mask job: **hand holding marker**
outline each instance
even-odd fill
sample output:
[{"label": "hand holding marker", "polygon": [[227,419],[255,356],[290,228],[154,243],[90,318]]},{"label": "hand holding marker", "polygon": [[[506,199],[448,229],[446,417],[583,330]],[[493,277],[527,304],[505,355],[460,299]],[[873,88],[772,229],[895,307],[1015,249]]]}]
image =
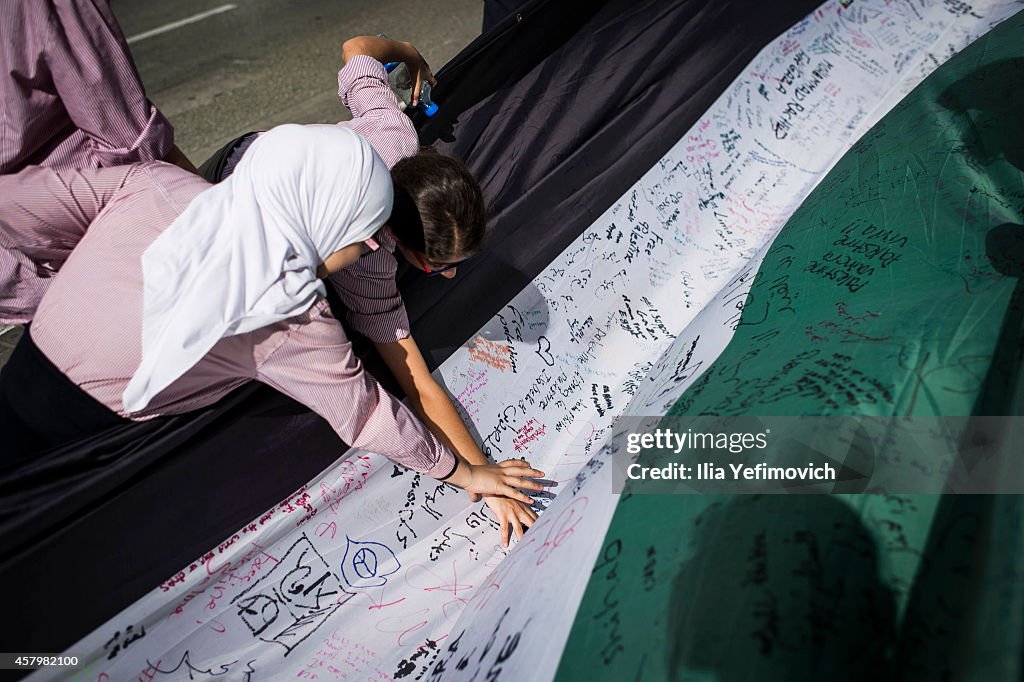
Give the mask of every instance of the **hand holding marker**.
[{"label": "hand holding marker", "polygon": [[389,62],[384,65],[389,75],[389,82],[399,101],[400,107],[404,112],[410,105],[419,109],[428,117],[432,117],[438,110],[438,105],[431,100],[432,89],[430,83],[426,81],[423,82],[418,99],[413,105],[414,83],[406,65],[402,62]]}]

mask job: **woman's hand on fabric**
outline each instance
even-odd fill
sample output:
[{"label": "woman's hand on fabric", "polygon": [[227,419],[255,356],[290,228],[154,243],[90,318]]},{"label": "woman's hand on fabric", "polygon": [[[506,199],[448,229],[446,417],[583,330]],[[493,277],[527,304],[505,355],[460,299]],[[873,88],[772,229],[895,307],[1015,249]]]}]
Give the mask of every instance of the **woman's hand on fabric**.
[{"label": "woman's hand on fabric", "polygon": [[519,489],[540,491],[544,489],[543,485],[533,480],[544,476],[544,472],[532,468],[523,460],[510,459],[494,464],[470,464],[464,461],[460,463],[455,473],[446,481],[469,492],[487,496],[504,496],[528,505],[533,503],[532,499]]},{"label": "woman's hand on fabric", "polygon": [[521,502],[502,496],[484,496],[484,501],[500,525],[501,531],[502,547],[508,548],[510,537],[513,532],[517,541],[521,540],[525,532],[538,517],[537,513],[529,506]]}]

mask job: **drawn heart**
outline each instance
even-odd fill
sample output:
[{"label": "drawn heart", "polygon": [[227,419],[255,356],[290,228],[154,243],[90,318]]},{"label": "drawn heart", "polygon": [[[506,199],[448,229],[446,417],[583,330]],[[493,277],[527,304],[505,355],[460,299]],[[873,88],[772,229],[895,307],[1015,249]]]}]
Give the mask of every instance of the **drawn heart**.
[{"label": "drawn heart", "polygon": [[544,336],[540,336],[538,340],[538,348],[535,352],[544,361],[547,366],[551,367],[555,364],[553,356],[550,352],[551,346],[550,341]]}]

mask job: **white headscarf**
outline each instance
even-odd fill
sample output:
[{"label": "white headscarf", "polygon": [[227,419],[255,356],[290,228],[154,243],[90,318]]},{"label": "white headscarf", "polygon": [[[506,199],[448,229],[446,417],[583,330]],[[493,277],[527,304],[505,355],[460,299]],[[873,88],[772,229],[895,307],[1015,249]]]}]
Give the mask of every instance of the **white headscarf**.
[{"label": "white headscarf", "polygon": [[141,363],[122,396],[125,412],[142,411],[153,397],[187,372],[222,338],[252,331],[305,312],[326,291],[315,270],[331,253],[371,237],[389,217],[393,196],[389,170],[362,136],[335,125],[282,125],[258,137],[228,180],[201,193],[142,255],[144,290]]}]

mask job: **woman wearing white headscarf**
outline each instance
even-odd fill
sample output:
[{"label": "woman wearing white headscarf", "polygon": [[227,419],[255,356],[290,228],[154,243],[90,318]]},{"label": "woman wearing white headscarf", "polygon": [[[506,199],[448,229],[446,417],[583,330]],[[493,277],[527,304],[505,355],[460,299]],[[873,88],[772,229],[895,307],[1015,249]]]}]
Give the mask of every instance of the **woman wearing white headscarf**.
[{"label": "woman wearing white headscarf", "polygon": [[208,406],[252,379],[268,384],[318,412],[348,444],[384,455],[417,471],[480,494],[499,494],[528,503],[532,500],[515,488],[542,489],[528,478],[543,475],[517,460],[489,466],[460,463],[415,417],[362,370],[339,323],[330,315],[321,278],[349,265],[376,246],[372,238],[390,214],[392,193],[388,171],[369,145],[355,133],[336,126],[285,126],[269,131],[255,143],[231,179],[217,186],[159,161],[96,171],[56,172],[40,168],[27,169],[2,188],[14,196],[0,208],[0,227],[10,233],[29,222],[33,234],[48,229],[85,233],[42,298],[29,331],[0,375],[0,439],[11,457],[29,455],[122,422],[182,413]]}]

